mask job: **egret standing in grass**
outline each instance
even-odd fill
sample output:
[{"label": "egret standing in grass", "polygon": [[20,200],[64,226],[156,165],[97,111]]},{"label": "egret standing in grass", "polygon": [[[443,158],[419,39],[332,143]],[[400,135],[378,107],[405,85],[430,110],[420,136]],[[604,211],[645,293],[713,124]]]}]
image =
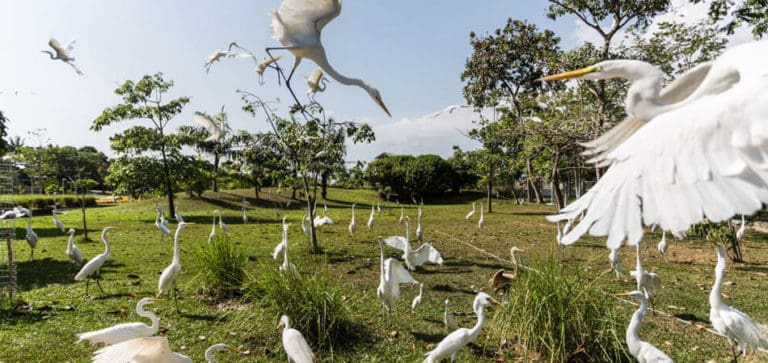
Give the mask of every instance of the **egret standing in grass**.
[{"label": "egret standing in grass", "polygon": [[81,267],[83,263],[83,256],[81,250],[74,244],[74,240],[75,230],[70,228],[68,232],[69,236],[68,243],[66,253],[70,261],[78,267]]},{"label": "egret standing in grass", "polygon": [[402,224],[404,220],[404,206],[401,205],[401,213],[399,218],[398,221],[399,224]]},{"label": "egret standing in grass", "polygon": [[123,323],[99,330],[76,334],[79,339],[78,342],[85,340],[90,341],[91,346],[100,343],[104,343],[110,345],[141,337],[148,337],[154,335],[159,330],[159,319],[154,313],[144,310],[145,305],[153,303],[162,299],[146,297],[140,300],[136,306],[136,312],[139,316],[147,318],[151,320],[151,325],[147,325],[139,322]]},{"label": "egret standing in grass", "polygon": [[413,312],[415,312],[416,307],[420,304],[421,304],[423,291],[423,283],[420,283],[419,286],[419,293],[413,300],[411,305],[412,311]]},{"label": "egret standing in grass", "polygon": [[287,232],[289,225],[285,223],[287,217],[283,217],[282,222],[282,237],[281,242],[277,245],[273,251],[272,255],[273,259],[277,260],[279,258],[280,254],[284,253],[287,248],[288,241],[287,240]]},{"label": "egret standing in grass", "polygon": [[52,217],[55,225],[63,234],[66,230],[64,224],[61,222],[57,216],[59,213],[56,207],[55,205],[52,211]]},{"label": "egret standing in grass", "polygon": [[484,225],[484,215],[483,204],[481,201],[480,206],[480,216],[478,222],[478,226],[479,230],[482,230]]},{"label": "egret standing in grass", "polygon": [[174,236],[174,244],[173,248],[174,250],[171,264],[164,269],[159,277],[157,298],[167,292],[172,292],[177,311],[179,311],[177,299],[177,283],[181,270],[179,251],[179,239],[181,231],[192,223],[180,222],[177,226]]},{"label": "egret standing in grass", "polygon": [[472,210],[469,212],[467,214],[465,218],[465,219],[469,220],[472,216],[473,217],[476,211],[476,202],[472,202]]},{"label": "egret standing in grass", "polygon": [[431,244],[427,243],[422,244],[418,249],[411,249],[410,243],[409,222],[409,217],[406,216],[405,222],[406,230],[405,236],[391,236],[384,239],[384,243],[392,247],[403,251],[402,257],[408,269],[413,270],[417,267],[427,262],[443,265],[443,260],[439,251],[432,246]]},{"label": "egret standing in grass", "polygon": [[657,246],[657,250],[658,250],[662,257],[662,259],[665,259],[665,254],[667,250],[668,244],[667,246],[666,235],[666,231],[662,231],[662,238],[658,244]]},{"label": "egret standing in grass", "polygon": [[175,206],[174,214],[174,218],[175,218],[177,223],[185,222],[184,221],[184,219],[180,213],[179,205],[178,202]]},{"label": "egret standing in grass", "polygon": [[101,234],[101,239],[105,245],[105,252],[96,256],[87,262],[74,277],[74,281],[81,281],[86,280],[86,287],[85,294],[87,297],[89,281],[88,277],[95,275],[97,276],[96,281],[97,285],[103,294],[103,290],[99,283],[100,277],[100,270],[106,261],[110,256],[110,243],[107,238],[107,233],[114,228],[112,227],[105,227]]},{"label": "egret standing in grass", "polygon": [[745,233],[745,218],[743,214],[741,217],[741,224],[739,228],[736,233],[736,237],[737,241],[741,241]]},{"label": "egret standing in grass", "polygon": [[369,218],[367,222],[367,226],[369,230],[370,231],[371,231],[374,223],[374,215],[375,215],[374,211],[374,207],[372,204],[371,208],[371,212]]},{"label": "egret standing in grass", "polygon": [[484,292],[480,292],[476,296],[473,303],[473,309],[478,318],[476,325],[471,328],[459,328],[448,335],[431,351],[425,354],[426,358],[423,363],[436,363],[441,361],[450,357],[452,363],[454,361],[459,350],[476,339],[479,335],[482,329],[486,319],[485,314],[485,308],[492,304],[499,304],[497,301]]},{"label": "egret standing in grass", "polygon": [[382,304],[389,313],[395,312],[395,304],[400,295],[399,285],[402,283],[418,283],[403,266],[400,262],[392,258],[384,259],[384,249],[382,241],[379,239],[380,251],[380,283],[377,289],[377,297],[381,300]]},{"label": "egret standing in grass", "polygon": [[353,203],[352,208],[351,220],[348,228],[350,235],[354,235],[356,229],[355,212],[355,208],[356,204]]},{"label": "egret standing in grass", "polygon": [[294,264],[289,262],[288,253],[289,246],[288,239],[288,231],[287,224],[283,224],[282,236],[282,240],[281,245],[283,245],[282,251],[283,257],[283,264],[279,267],[279,271],[282,275],[286,272],[291,272],[295,277],[296,273],[296,268]]},{"label": "egret standing in grass", "polygon": [[26,234],[25,238],[27,242],[31,249],[30,260],[33,258],[34,253],[38,240],[38,235],[34,231],[32,227],[32,218],[30,214],[26,228]]},{"label": "egret standing in grass", "polygon": [[633,315],[626,331],[626,342],[631,355],[641,363],[672,363],[673,361],[669,356],[651,344],[642,340],[639,336],[639,330],[641,322],[645,314],[647,307],[647,303],[645,293],[638,291],[633,291],[627,293],[617,294],[617,296],[630,296],[639,300],[640,304],[638,308]]},{"label": "egret standing in grass", "polygon": [[416,237],[418,242],[422,242],[423,240],[423,228],[421,222],[421,214],[417,215],[417,220]]},{"label": "egret standing in grass", "polygon": [[287,355],[289,362],[300,363],[312,363],[314,359],[314,355],[312,351],[301,332],[290,327],[289,323],[289,319],[286,315],[282,315],[277,328],[283,327],[282,338],[283,347]]},{"label": "egret standing in grass", "polygon": [[449,299],[445,299],[444,304],[443,322],[447,330],[452,331],[457,329],[457,324],[453,315],[449,310]]},{"label": "egret standing in grass", "polygon": [[155,222],[155,224],[159,231],[164,235],[170,236],[170,231],[168,227],[163,221],[164,217],[162,216],[163,212],[162,208],[159,206],[157,206],[156,209],[157,214]]},{"label": "egret standing in grass", "polygon": [[247,208],[244,206],[243,205],[241,212],[242,212],[242,216],[243,224],[247,224],[248,220],[247,212]]},{"label": "egret standing in grass", "polygon": [[294,55],[294,64],[287,78],[285,78],[286,85],[292,93],[290,82],[294,72],[303,58],[310,59],[315,63],[327,74],[341,84],[357,86],[365,90],[372,99],[390,116],[391,115],[381,98],[380,91],[359,79],[345,77],[336,71],[329,63],[321,39],[321,31],[326,25],[341,13],[341,0],[284,0],[277,11],[272,10],[271,36],[283,44],[283,48],[270,48],[266,50],[269,55],[271,49],[286,49]]},{"label": "egret standing in grass", "polygon": [[230,228],[229,225],[223,222],[223,218],[221,213],[218,209],[214,212],[217,213],[219,218],[218,221],[220,230],[225,234],[227,234],[230,232]]},{"label": "egret standing in grass", "polygon": [[216,215],[217,211],[214,211],[213,214],[212,224],[211,231],[208,237],[208,243],[209,243],[217,236],[216,229]]}]

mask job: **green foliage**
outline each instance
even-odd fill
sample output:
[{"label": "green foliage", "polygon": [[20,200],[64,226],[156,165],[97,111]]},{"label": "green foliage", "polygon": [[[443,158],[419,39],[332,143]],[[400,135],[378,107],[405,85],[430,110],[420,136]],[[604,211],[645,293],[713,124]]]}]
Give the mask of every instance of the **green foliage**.
[{"label": "green foliage", "polygon": [[643,28],[649,24],[653,17],[666,11],[670,6],[670,0],[647,0],[643,1],[627,0],[549,0],[550,4],[546,14],[550,19],[555,20],[563,16],[574,15],[580,20],[600,33],[606,39],[610,40],[621,29],[627,26],[632,26],[638,28]]},{"label": "green foliage", "polygon": [[246,267],[248,260],[247,255],[235,244],[226,238],[218,237],[211,240],[210,243],[202,243],[198,246],[196,256],[200,265],[198,276],[203,281],[203,286],[207,294],[217,299],[229,298],[241,295],[241,288],[246,280]]},{"label": "green foliage", "polygon": [[109,163],[107,156],[94,148],[87,146],[79,148],[67,146],[46,145],[48,146],[32,147],[20,146],[15,150],[14,159],[23,169],[24,174],[38,181],[45,191],[61,191],[62,181],[66,181],[64,187],[69,191],[72,186],[68,183],[75,179],[84,178],[95,180],[97,185],[103,185]]},{"label": "green foliage", "polygon": [[[730,18],[720,29],[728,34],[733,34],[736,29],[745,23],[752,26],[752,32],[755,38],[759,38],[768,33],[768,11],[765,10],[768,8],[768,1],[764,0],[748,0],[742,1],[714,0],[709,3],[709,16],[711,21],[717,23]],[[704,2],[704,0],[690,0],[694,3],[699,3]]]},{"label": "green foliage", "polygon": [[[80,207],[80,203],[77,195],[70,194],[60,195],[25,194],[21,195],[14,195],[10,196],[10,200],[14,205],[18,205],[30,208],[48,208],[55,204],[60,208],[69,208]],[[87,207],[91,207],[96,206],[96,198],[93,196],[85,196],[85,202]]]},{"label": "green foliage", "polygon": [[4,155],[6,152],[11,151],[11,145],[6,138],[7,134],[7,125],[6,125],[9,121],[0,109],[0,156]]},{"label": "green foliage", "polygon": [[540,357],[535,361],[568,362],[628,362],[632,361],[625,347],[623,321],[616,309],[617,302],[585,282],[585,278],[578,273],[581,269],[566,269],[551,255],[548,259],[533,261],[533,265],[541,274],[521,270],[519,280],[514,282],[504,298],[509,302],[502,306],[489,325],[489,334],[492,339],[502,340],[517,339],[516,343],[522,345],[529,358]]},{"label": "green foliage", "polygon": [[456,186],[456,173],[450,163],[436,155],[420,155],[416,157],[409,155],[395,155],[384,157],[373,161],[366,166],[365,177],[368,182],[380,191],[390,191],[401,196],[441,195],[448,191],[452,186]]}]

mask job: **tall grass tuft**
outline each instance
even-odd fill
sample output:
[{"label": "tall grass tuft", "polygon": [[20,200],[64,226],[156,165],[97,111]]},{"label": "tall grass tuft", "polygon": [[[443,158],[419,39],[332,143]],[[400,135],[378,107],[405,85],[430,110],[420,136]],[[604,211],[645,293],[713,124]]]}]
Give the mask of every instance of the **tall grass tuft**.
[{"label": "tall grass tuft", "polygon": [[202,243],[198,248],[196,254],[201,266],[198,276],[202,279],[205,292],[215,299],[223,299],[240,296],[242,287],[246,280],[246,275],[247,255],[233,243],[224,238],[219,237],[214,239],[209,243]]},{"label": "tall grass tuft", "polygon": [[621,324],[627,320],[616,310],[616,300],[594,288],[578,274],[578,268],[566,269],[558,264],[554,257],[547,260],[533,261],[533,265],[541,274],[521,270],[519,280],[513,283],[505,298],[509,302],[500,308],[489,328],[490,337],[508,345],[514,344],[521,348],[526,360],[557,362],[632,362],[625,345],[624,333],[626,327]]}]

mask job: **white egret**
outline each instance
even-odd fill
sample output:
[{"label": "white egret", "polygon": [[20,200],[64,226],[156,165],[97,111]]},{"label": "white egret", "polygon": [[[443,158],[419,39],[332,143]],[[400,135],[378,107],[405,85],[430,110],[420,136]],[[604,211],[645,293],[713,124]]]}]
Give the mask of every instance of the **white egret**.
[{"label": "white egret", "polygon": [[19,206],[15,206],[13,209],[5,211],[0,215],[0,219],[18,218],[26,216],[31,216],[31,212],[26,208]]},{"label": "white egret", "polygon": [[445,326],[447,330],[452,331],[457,329],[458,328],[457,324],[453,315],[449,310],[449,299],[446,299],[444,302],[445,307],[444,308],[443,321]]},{"label": "white egret", "polygon": [[315,227],[320,227],[326,224],[334,224],[334,221],[327,215],[327,211],[328,209],[324,202],[323,214],[322,217],[317,216],[315,217],[313,222]]},{"label": "white egret", "polygon": [[407,215],[405,220],[406,232],[406,236],[391,236],[384,239],[385,244],[403,251],[402,257],[408,269],[413,270],[417,267],[427,262],[443,265],[443,261],[440,252],[428,243],[424,243],[417,249],[413,250],[410,245],[409,220]]},{"label": "white egret", "polygon": [[381,98],[380,91],[359,79],[345,77],[337,72],[328,61],[321,40],[321,32],[324,26],[340,14],[341,10],[341,0],[284,0],[277,11],[273,10],[272,15],[271,32],[273,37],[281,43],[285,49],[292,53],[294,57],[294,64],[286,81],[286,85],[290,88],[290,79],[303,58],[307,58],[315,63],[327,74],[341,84],[357,86],[365,90],[372,99],[390,116],[391,115]]},{"label": "white egret", "polygon": [[204,65],[205,70],[207,74],[214,63],[219,61],[223,58],[232,57],[233,53],[231,52],[231,48],[237,43],[232,42],[226,50],[222,49],[219,49],[215,51],[208,56]]},{"label": "white egret", "polygon": [[246,207],[242,207],[241,213],[242,211],[242,216],[243,224],[247,224],[248,220],[247,212],[247,208]]},{"label": "white egret", "polygon": [[367,226],[369,230],[370,231],[371,231],[374,223],[374,218],[375,214],[374,211],[374,207],[372,204],[371,208],[371,212],[369,218],[367,222]]},{"label": "white egret", "polygon": [[665,254],[668,246],[667,244],[666,237],[666,231],[662,231],[662,238],[658,244],[657,249],[661,255],[663,259],[665,258]]},{"label": "white egret", "polygon": [[417,216],[417,227],[415,233],[416,233],[416,237],[418,242],[422,242],[423,240],[423,230],[421,222],[421,215]]},{"label": "white egret", "polygon": [[281,244],[283,244],[285,248],[282,248],[283,260],[283,264],[279,267],[279,271],[282,275],[286,272],[289,272],[296,276],[296,268],[294,264],[289,262],[288,253],[289,246],[288,241],[288,231],[287,224],[284,224],[282,233],[283,235]]},{"label": "white egret", "polygon": [[27,242],[31,249],[30,260],[33,258],[34,253],[38,240],[38,236],[32,227],[32,219],[31,214],[28,218],[28,222],[26,228],[26,234],[25,238]]},{"label": "white egret", "polygon": [[473,309],[478,318],[476,325],[471,328],[460,328],[450,333],[431,351],[425,354],[426,358],[423,363],[434,363],[439,362],[450,357],[452,363],[454,361],[459,350],[476,339],[479,335],[482,329],[486,319],[485,314],[485,308],[492,304],[498,304],[500,303],[484,292],[480,292],[476,296],[473,303]]},{"label": "white egret", "polygon": [[243,197],[242,199],[242,203],[245,205],[243,206],[250,207],[251,205],[252,204],[248,201],[246,197]]},{"label": "white egret", "polygon": [[208,243],[209,243],[217,236],[216,229],[216,219],[217,211],[214,211],[213,214],[212,224],[211,231],[208,237]]},{"label": "white egret", "polygon": [[380,253],[380,282],[377,291],[377,297],[381,300],[382,304],[387,311],[391,313],[394,311],[396,301],[400,295],[399,285],[402,283],[418,283],[403,266],[400,262],[393,258],[384,259],[384,247],[382,241],[379,239]]},{"label": "white egret", "polygon": [[743,214],[741,217],[741,223],[740,227],[737,231],[736,233],[736,237],[737,241],[741,241],[745,233],[745,218]]},{"label": "white egret", "polygon": [[263,74],[268,67],[282,58],[282,55],[277,55],[273,57],[268,55],[256,66],[256,72],[259,77],[259,83],[263,85]]},{"label": "white egret", "polygon": [[401,206],[401,213],[399,218],[398,221],[399,224],[402,224],[404,220],[404,206]]},{"label": "white egret", "polygon": [[474,215],[476,211],[476,202],[473,202],[472,205],[472,210],[469,212],[467,214],[465,218],[467,220],[474,216]]},{"label": "white egret", "polygon": [[289,319],[286,315],[282,315],[277,328],[283,327],[282,338],[283,347],[287,355],[289,362],[300,363],[311,363],[314,359],[314,354],[302,334],[297,330],[290,327],[289,323]]},{"label": "white egret", "polygon": [[154,335],[159,330],[159,319],[154,313],[144,310],[145,305],[159,301],[162,299],[146,297],[140,300],[136,306],[136,312],[139,316],[147,318],[151,320],[151,325],[139,322],[123,323],[99,330],[76,334],[78,341],[89,340],[91,345],[95,345],[99,343],[110,345],[122,342],[139,337],[148,337]]},{"label": "white egret", "polygon": [[411,307],[412,311],[415,311],[416,307],[420,304],[422,300],[423,288],[424,283],[420,283],[419,286],[419,293],[412,301]]},{"label": "white egret", "polygon": [[[721,286],[723,281],[726,265],[726,252],[725,247],[721,245],[717,245],[715,249],[717,254],[717,263],[715,269],[715,280],[709,296],[710,311],[709,315],[713,326],[716,331],[726,336],[732,348],[735,362],[740,354],[746,354],[748,349],[757,349],[764,350],[768,349],[768,330],[762,325],[757,324],[746,314],[722,302],[721,297]],[[739,354],[735,351],[735,344],[738,344]]]},{"label": "white egret", "polygon": [[630,271],[630,276],[635,277],[637,285],[637,290],[645,292],[645,297],[652,302],[653,295],[656,289],[660,287],[661,283],[660,278],[654,269],[650,272],[643,270],[641,262],[641,245],[639,242],[636,246],[637,253],[636,258],[636,266],[635,270]]},{"label": "white egret", "polygon": [[629,245],[636,245],[643,235],[643,225],[657,224],[677,237],[705,218],[712,222],[720,222],[738,214],[752,214],[768,201],[768,176],[764,163],[768,138],[768,129],[764,127],[768,113],[768,71],[759,59],[768,58],[768,42],[762,41],[732,47],[710,65],[701,66],[699,71],[709,70],[704,77],[687,74],[663,90],[668,94],[677,95],[670,103],[660,91],[662,73],[650,65],[636,61],[606,61],[584,69],[547,78],[551,80],[578,77],[592,79],[623,77],[631,80],[626,103],[627,114],[640,120],[640,126],[622,127],[606,140],[597,139],[590,145],[600,165],[611,165],[603,177],[584,195],[560,211],[558,215],[548,217],[551,221],[573,219],[585,211],[585,216],[575,228],[562,238],[564,244],[572,244],[586,232],[596,236],[609,236],[606,243],[609,248],[616,248],[626,239]]},{"label": "white egret", "polygon": [[83,263],[83,256],[81,250],[74,244],[74,240],[75,230],[70,228],[68,232],[70,236],[69,235],[68,243],[66,253],[70,261],[77,266],[81,267]]},{"label": "white egret", "polygon": [[324,75],[322,68],[316,68],[308,78],[307,82],[308,86],[307,96],[313,100],[316,93],[325,91],[327,79]]},{"label": "white egret", "polygon": [[618,248],[612,248],[614,249],[610,249],[609,256],[609,261],[611,269],[615,272],[617,279],[621,276],[622,272],[620,260],[620,256],[618,252]]},{"label": "white egret", "polygon": [[418,205],[417,213],[417,217],[419,218],[423,217],[423,208],[422,210],[423,204],[423,199],[422,197],[421,204]]},{"label": "white egret", "polygon": [[61,222],[57,216],[58,212],[55,206],[52,212],[52,217],[55,225],[63,234],[66,230],[64,224]]},{"label": "white egret", "polygon": [[282,224],[282,237],[281,242],[277,245],[273,251],[272,255],[273,259],[277,260],[281,254],[283,254],[287,248],[288,241],[287,240],[287,232],[289,225],[285,223],[287,217],[283,217]]},{"label": "white egret", "polygon": [[184,221],[184,219],[180,213],[179,205],[178,202],[175,206],[174,215],[174,217],[177,223],[185,222]]},{"label": "white egret", "polygon": [[380,202],[377,201],[376,207],[377,211],[377,213],[380,217],[381,215],[382,210],[380,206]]},{"label": "white egret", "polygon": [[646,295],[640,291],[633,291],[615,295],[620,296],[630,296],[638,299],[640,303],[639,308],[635,311],[627,328],[626,335],[626,342],[631,355],[641,363],[672,363],[673,361],[669,356],[651,344],[642,340],[639,336],[639,330],[641,322],[645,314],[647,307]]},{"label": "white egret", "polygon": [[193,116],[194,121],[205,128],[209,134],[207,138],[202,141],[207,142],[220,142],[225,136],[227,131],[225,125],[220,125],[212,119],[206,115],[200,112],[196,112]]},{"label": "white egret", "polygon": [[215,210],[215,212],[213,212],[218,214],[218,222],[220,230],[224,233],[227,234],[230,232],[230,229],[229,225],[223,222],[223,218],[221,213],[220,210]]},{"label": "white egret", "polygon": [[74,48],[75,41],[74,40],[68,44],[65,49],[55,38],[50,38],[48,44],[55,52],[55,56],[53,52],[45,50],[40,51],[48,54],[52,60],[58,59],[71,66],[75,70],[78,75],[83,75],[83,72],[74,64],[75,58],[70,54]]},{"label": "white egret", "polygon": [[354,235],[356,229],[355,212],[355,208],[356,204],[353,203],[352,208],[351,220],[348,228],[350,235]]},{"label": "white egret", "polygon": [[[156,337],[144,337],[136,338],[112,345],[101,348],[94,353],[92,361],[94,363],[133,362],[137,363],[142,362],[187,363],[191,363],[194,361],[187,356],[179,353],[173,352],[169,344],[167,337],[158,336]],[[205,352],[205,358],[208,363],[216,363],[214,352],[225,350],[235,350],[225,344],[220,343],[210,346]]]},{"label": "white egret", "polygon": [[99,278],[95,279],[98,287],[103,292],[103,290],[100,285],[100,270],[106,261],[110,256],[110,243],[107,237],[107,233],[114,228],[112,227],[106,227],[102,230],[101,239],[105,245],[105,252],[96,256],[87,262],[74,277],[74,281],[81,281],[86,280],[86,288],[85,295],[87,296],[89,282],[88,277],[96,274]]},{"label": "white egret", "polygon": [[179,253],[179,239],[181,231],[192,223],[180,222],[177,226],[174,236],[174,241],[172,262],[161,273],[158,283],[158,291],[157,296],[158,298],[166,292],[172,292],[177,311],[178,311],[177,293],[176,289],[177,285],[177,281],[181,271],[181,267]]},{"label": "white egret", "polygon": [[484,215],[483,204],[481,201],[480,206],[480,216],[478,220],[478,226],[479,230],[482,230],[484,225]]},{"label": "white egret", "polygon": [[156,209],[157,214],[156,217],[155,224],[159,231],[164,235],[170,236],[170,231],[168,227],[163,221],[164,217],[163,216],[163,211],[161,207],[157,206]]},{"label": "white egret", "polygon": [[305,223],[305,221],[309,220],[309,215],[305,213],[301,221],[301,228],[305,235],[310,236],[311,236],[311,228],[309,224]]}]

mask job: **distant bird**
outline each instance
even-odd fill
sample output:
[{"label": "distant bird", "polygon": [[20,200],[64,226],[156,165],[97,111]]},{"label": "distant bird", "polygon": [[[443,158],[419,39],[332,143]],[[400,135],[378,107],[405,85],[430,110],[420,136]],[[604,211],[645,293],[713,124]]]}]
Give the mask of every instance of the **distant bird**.
[{"label": "distant bird", "polygon": [[312,351],[301,332],[290,327],[289,323],[289,319],[286,315],[282,315],[277,328],[283,327],[282,338],[283,347],[287,355],[289,362],[300,363],[312,363],[314,360],[314,355]]},{"label": "distant bird", "polygon": [[48,44],[55,52],[55,56],[53,52],[45,50],[40,51],[48,54],[52,60],[58,59],[71,66],[75,70],[78,75],[83,75],[83,72],[73,63],[75,59],[70,53],[74,48],[75,41],[70,42],[65,49],[55,38],[50,38]]},{"label": "distant bird", "polygon": [[287,217],[283,217],[282,224],[282,237],[281,242],[277,245],[273,251],[272,255],[273,259],[277,260],[281,254],[283,254],[287,248],[288,241],[287,236],[288,224],[285,223]]},{"label": "distant bird", "polygon": [[311,226],[308,224],[304,222],[309,219],[309,215],[305,213],[305,214],[301,221],[301,228],[305,235],[310,236],[311,236]]},{"label": "distant bird", "polygon": [[377,202],[376,206],[377,212],[380,217],[382,210],[380,206],[380,202]]},{"label": "distant bird", "polygon": [[193,116],[194,121],[205,128],[209,134],[207,138],[202,141],[207,142],[221,142],[227,133],[227,129],[222,125],[217,124],[215,121],[208,116],[200,112],[196,112]]},{"label": "distant bird", "polygon": [[268,67],[282,58],[282,55],[277,55],[273,57],[268,55],[257,65],[256,70],[257,75],[258,73],[259,79],[259,83],[263,84],[263,74]]},{"label": "distant bird", "polygon": [[[208,56],[204,65],[205,70],[207,74],[214,63],[220,61],[224,58],[252,58],[255,62],[255,57],[252,53],[241,47],[235,42],[229,44],[228,49],[220,49],[215,51]],[[243,51],[244,53],[237,52],[231,51],[233,47],[237,48]]]},{"label": "distant bird", "polygon": [[52,217],[55,225],[63,234],[66,230],[64,224],[61,222],[57,216],[58,212],[54,205],[54,208],[52,212]]},{"label": "distant bird", "polygon": [[177,223],[185,222],[184,221],[184,219],[180,213],[178,204],[176,204],[175,207],[174,214],[174,218],[175,218]]},{"label": "distant bird", "polygon": [[313,222],[315,227],[320,227],[327,224],[331,225],[335,223],[334,222],[327,214],[327,207],[324,202],[323,214],[322,217],[316,215]]},{"label": "distant bird", "polygon": [[[725,247],[721,245],[716,245],[717,263],[715,269],[715,280],[709,296],[710,311],[709,315],[712,325],[717,332],[726,336],[731,346],[735,362],[740,354],[746,354],[748,349],[755,349],[764,350],[768,349],[768,331],[763,325],[759,325],[744,313],[722,302],[721,297],[721,288],[724,276],[726,265],[726,252]],[[735,344],[738,344],[739,354],[735,352]]]},{"label": "distant bird", "polygon": [[157,206],[156,209],[157,214],[155,222],[155,224],[159,231],[164,235],[170,236],[171,232],[167,225],[163,222],[164,217],[163,216],[163,211],[162,207]]},{"label": "distant bird", "polygon": [[369,218],[367,222],[367,226],[369,230],[370,231],[371,231],[374,224],[374,218],[375,214],[374,211],[374,207],[372,204],[371,208],[371,212]]},{"label": "distant bird", "polygon": [[191,223],[180,222],[177,226],[174,236],[174,241],[172,262],[162,272],[159,279],[157,296],[158,298],[166,292],[172,292],[177,311],[178,311],[177,293],[176,291],[177,283],[181,270],[179,251],[179,239],[181,231]]},{"label": "distant bird", "polygon": [[19,218],[26,216],[31,216],[31,212],[26,208],[20,206],[16,206],[12,208],[14,209],[8,210],[6,211],[1,214],[0,215],[0,219]]},{"label": "distant bird", "polygon": [[467,220],[474,216],[474,215],[476,211],[476,202],[473,202],[472,205],[472,210],[469,212],[467,214],[465,218]]},{"label": "distant bird", "polygon": [[737,231],[736,233],[736,237],[737,241],[741,241],[745,233],[745,218],[743,214],[741,217],[741,223],[740,227]]},{"label": "distant bird", "polygon": [[28,217],[28,222],[26,228],[26,236],[25,238],[27,242],[31,249],[30,257],[30,261],[33,257],[35,249],[38,241],[38,236],[34,231],[32,227],[32,216]]},{"label": "distant bird", "polygon": [[101,239],[105,245],[105,252],[96,256],[85,264],[76,275],[74,278],[75,281],[81,281],[86,280],[86,288],[85,295],[88,296],[88,288],[89,282],[88,277],[95,275],[99,277],[96,280],[97,285],[103,294],[103,290],[99,283],[100,277],[100,269],[110,256],[110,244],[107,238],[107,233],[114,228],[112,227],[105,227],[101,234]]},{"label": "distant bird", "polygon": [[620,256],[618,252],[618,248],[613,248],[615,249],[610,249],[609,257],[609,261],[611,269],[615,272],[617,278],[619,278],[620,277],[622,272],[620,262]]},{"label": "distant bird", "polygon": [[[112,345],[104,347],[94,352],[92,363],[131,362],[155,362],[178,363],[193,363],[192,359],[180,353],[173,352],[169,344],[167,337],[161,336],[156,336],[152,337],[144,337],[136,338]],[[218,351],[234,349],[224,344],[221,343],[210,346],[205,352],[205,358],[208,363],[216,363],[214,353]]]},{"label": "distant bird", "polygon": [[627,328],[626,335],[626,342],[631,355],[640,363],[673,363],[673,360],[663,352],[651,344],[642,340],[639,336],[639,330],[641,322],[645,314],[647,307],[646,297],[644,293],[640,291],[634,291],[626,293],[618,294],[616,296],[630,296],[639,300],[640,302],[639,308],[635,311]]},{"label": "distant bird", "polygon": [[246,207],[242,207],[242,216],[243,224],[247,224],[248,220],[247,212],[247,208]]},{"label": "distant bird", "polygon": [[327,78],[325,77],[322,69],[318,67],[312,73],[308,78],[307,82],[308,86],[307,96],[314,101],[314,97],[316,93],[325,91],[326,87]]},{"label": "distant bird", "polygon": [[482,230],[484,225],[484,213],[483,204],[481,201],[480,206],[480,216],[478,222],[478,226],[479,230]]},{"label": "distant bird", "polygon": [[348,228],[350,235],[354,235],[356,229],[355,212],[355,208],[356,204],[353,203],[352,208],[351,220]]},{"label": "distant bird", "polygon": [[446,299],[444,302],[445,307],[444,308],[443,321],[445,326],[447,330],[452,331],[457,329],[457,324],[453,315],[449,310],[449,299]]},{"label": "distant bird", "polygon": [[417,212],[417,218],[422,218],[423,216],[423,199],[422,197],[421,204],[418,205]]},{"label": "distant bird", "polygon": [[417,227],[415,233],[416,233],[416,237],[418,242],[422,242],[423,240],[423,230],[421,222],[421,216],[417,216]]},{"label": "distant bird", "polygon": [[212,228],[207,240],[209,244],[217,235],[216,230],[216,221],[217,211],[214,211],[213,213]]},{"label": "distant bird", "polygon": [[443,265],[443,261],[440,252],[428,243],[423,243],[418,249],[412,250],[410,244],[409,219],[406,215],[405,223],[406,229],[406,236],[391,236],[384,239],[384,243],[392,247],[403,251],[402,257],[408,269],[413,270],[417,267],[427,262]]},{"label": "distant bird", "polygon": [[662,238],[658,244],[657,249],[661,255],[663,259],[665,258],[665,254],[668,246],[667,244],[666,237],[666,231],[662,231]]},{"label": "distant bird", "polygon": [[220,210],[216,210],[215,213],[217,213],[219,218],[218,221],[219,227],[222,232],[226,234],[230,232],[231,231],[229,225],[223,222],[222,214],[221,214]]},{"label": "distant bird", "polygon": [[294,64],[285,82],[290,90],[290,81],[294,72],[303,58],[310,59],[315,63],[327,74],[341,84],[357,86],[365,90],[372,99],[390,116],[391,115],[381,98],[380,91],[360,79],[348,78],[338,73],[328,62],[321,40],[321,32],[324,26],[340,14],[341,10],[341,0],[335,0],[318,1],[314,0],[284,0],[277,11],[273,10],[272,15],[271,32],[273,37],[281,43],[283,47],[294,55]]},{"label": "distant bird", "polygon": [[460,328],[450,333],[431,351],[425,354],[426,358],[423,363],[436,363],[441,361],[450,357],[451,362],[455,361],[456,356],[459,350],[476,339],[479,335],[482,329],[486,319],[485,314],[485,308],[492,304],[498,304],[500,303],[484,292],[480,292],[476,296],[473,303],[473,309],[479,319],[473,328]]},{"label": "distant bird", "polygon": [[74,244],[74,240],[75,230],[71,228],[68,232],[70,236],[69,236],[67,248],[66,253],[70,261],[77,266],[81,267],[83,263],[83,256],[81,250]]},{"label": "distant bird", "polygon": [[390,313],[394,312],[395,308],[395,304],[400,295],[399,285],[402,283],[418,283],[403,266],[400,262],[393,258],[384,259],[384,247],[382,241],[379,239],[380,253],[380,282],[377,291],[377,296],[386,310]]},{"label": "distant bird", "polygon": [[284,224],[282,231],[283,235],[281,244],[283,244],[285,248],[282,248],[283,259],[283,263],[279,268],[279,272],[282,274],[289,272],[296,276],[296,268],[294,264],[289,262],[288,253],[289,246],[288,241],[288,231],[287,224]]},{"label": "distant bird", "polygon": [[144,310],[145,306],[161,299],[145,297],[141,299],[136,306],[136,312],[139,316],[147,318],[151,320],[151,325],[147,325],[139,322],[123,323],[99,330],[76,334],[78,338],[78,342],[86,340],[90,341],[91,346],[101,343],[111,345],[141,337],[149,337],[157,333],[159,329],[159,319],[154,313]]},{"label": "distant bird", "polygon": [[242,199],[242,202],[245,206],[250,207],[251,205],[251,204],[244,196]]},{"label": "distant bird", "polygon": [[630,272],[630,276],[635,277],[637,284],[637,290],[644,292],[647,299],[652,301],[653,295],[656,289],[660,287],[661,281],[657,273],[653,271],[650,272],[643,270],[640,257],[641,245],[639,242],[636,246],[637,251],[636,264],[636,269]]},{"label": "distant bird", "polygon": [[402,224],[404,220],[404,208],[405,207],[401,206],[401,214],[398,221],[399,224]]},{"label": "distant bird", "polygon": [[419,286],[419,293],[413,300],[411,305],[412,311],[415,311],[416,307],[420,304],[422,300],[423,288],[424,283],[420,283]]}]

